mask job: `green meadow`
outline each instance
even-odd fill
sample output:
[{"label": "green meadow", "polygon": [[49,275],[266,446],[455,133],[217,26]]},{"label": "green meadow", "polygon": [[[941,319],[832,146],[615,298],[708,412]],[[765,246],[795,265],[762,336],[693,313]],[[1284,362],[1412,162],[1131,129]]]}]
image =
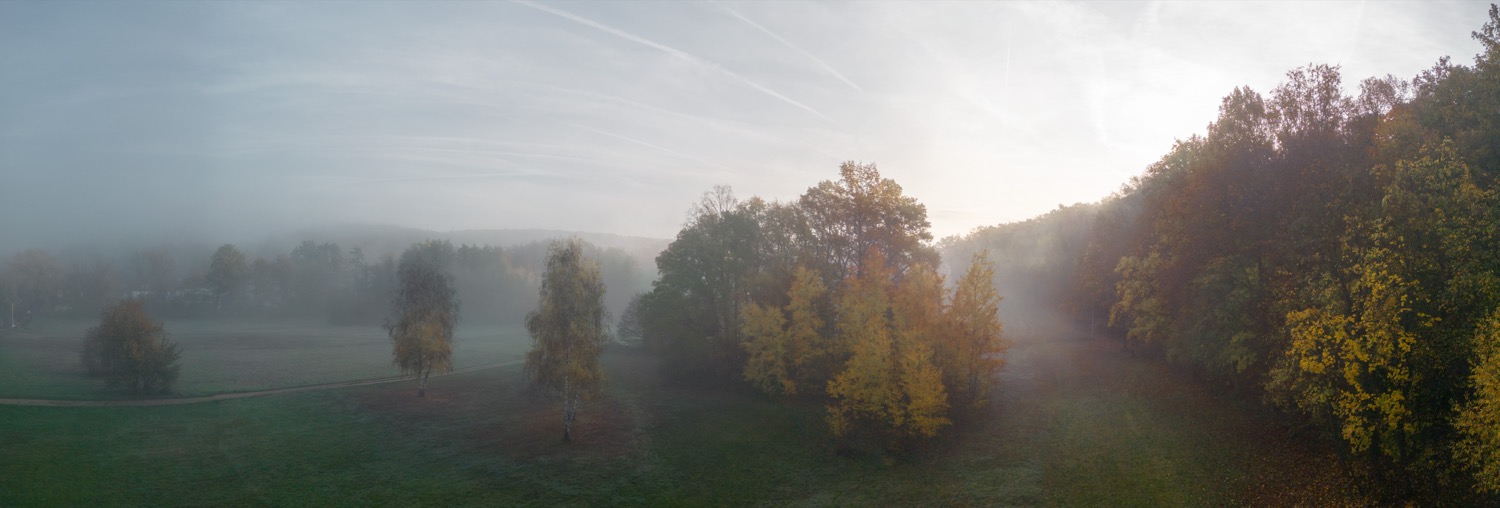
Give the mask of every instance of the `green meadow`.
[{"label": "green meadow", "polygon": [[[427,398],[417,399],[412,381],[174,406],[146,407],[0,407],[0,506],[516,506],[732,506],[759,505],[850,506],[1099,506],[1362,505],[1331,452],[1297,439],[1254,408],[1237,406],[1157,362],[1135,359],[1112,343],[1060,336],[1016,343],[996,394],[981,417],[948,429],[939,439],[897,457],[874,451],[839,454],[825,428],[821,406],[774,400],[740,388],[675,382],[661,375],[652,357],[632,350],[612,349],[603,356],[608,385],[605,396],[583,404],[573,443],[561,443],[560,404],[525,391],[518,365],[434,377]],[[182,394],[248,390],[394,375],[387,341],[375,330],[307,325],[197,322],[167,324],[184,348]],[[36,333],[3,337],[5,397],[122,398],[67,366],[69,324],[61,322]],[[523,329],[464,329],[456,359],[459,367],[516,359],[527,345]],[[39,346],[55,340],[61,352]]]}]

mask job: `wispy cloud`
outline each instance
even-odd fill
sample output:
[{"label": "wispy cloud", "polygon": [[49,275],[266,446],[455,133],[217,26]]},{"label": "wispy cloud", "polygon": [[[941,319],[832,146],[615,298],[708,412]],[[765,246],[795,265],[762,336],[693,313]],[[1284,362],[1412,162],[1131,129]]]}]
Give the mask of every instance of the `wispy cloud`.
[{"label": "wispy cloud", "polygon": [[[681,206],[715,182],[770,199],[792,199],[848,159],[872,161],[929,207],[935,235],[942,236],[1102,197],[1215,117],[1222,95],[1240,84],[1267,94],[1294,66],[1343,62],[1346,93],[1369,75],[1413,76],[1446,54],[1463,63],[1482,48],[1468,34],[1484,24],[1487,2],[1109,2],[1087,1],[762,3],[711,5],[664,2],[621,5],[517,0],[517,4],[388,2],[353,11],[331,3],[246,4],[100,3],[85,10],[54,2],[0,2],[0,90],[0,227],[7,247],[100,232],[130,234],[187,227],[318,220],[329,217],[434,227],[548,227],[670,237],[680,227]],[[392,207],[415,192],[425,201],[422,207]],[[39,220],[36,210],[59,210]]]},{"label": "wispy cloud", "polygon": [[715,5],[731,15],[765,34],[797,53],[813,61],[830,74],[859,92],[864,92],[863,88],[849,79],[825,61],[810,52],[803,49],[776,33],[727,6],[723,4],[715,2]]},{"label": "wispy cloud", "polygon": [[576,128],[600,135],[635,144],[676,156],[704,166],[717,168],[729,173],[735,173],[734,169],[722,164],[716,163],[663,146],[638,139],[602,130],[582,125],[575,125]]},{"label": "wispy cloud", "polygon": [[832,118],[817,110],[770,88],[755,82],[718,64],[707,61],[675,48],[603,24],[565,11],[526,0],[511,0],[514,3],[535,9],[585,25],[630,41],[659,50],[679,59],[713,70],[760,92],[811,114],[831,123],[837,123]]}]

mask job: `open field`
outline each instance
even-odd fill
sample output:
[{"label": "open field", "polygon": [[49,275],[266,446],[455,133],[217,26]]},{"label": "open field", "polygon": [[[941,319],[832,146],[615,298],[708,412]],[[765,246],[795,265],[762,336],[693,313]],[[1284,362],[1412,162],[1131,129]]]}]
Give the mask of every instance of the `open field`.
[{"label": "open field", "polygon": [[[391,363],[391,343],[384,330],[374,326],[331,326],[318,321],[168,320],[163,323],[170,339],[182,345],[181,373],[173,394],[187,396],[277,388],[391,376],[399,373]],[[83,376],[77,357],[87,329],[98,322],[93,320],[56,320],[40,322],[30,329],[12,332],[0,338],[0,398],[105,399],[132,397],[125,391],[107,389],[102,381]],[[467,325],[459,324],[454,360],[455,368],[520,359],[531,343],[523,327],[512,325]]]},{"label": "open field", "polygon": [[952,431],[929,447],[896,461],[874,454],[845,457],[836,454],[816,405],[786,406],[750,393],[703,386],[678,387],[659,377],[649,356],[611,351],[605,358],[609,391],[604,399],[584,404],[573,444],[561,444],[559,405],[523,395],[517,366],[470,372],[434,379],[427,399],[416,399],[410,382],[170,407],[124,408],[0,407],[0,505],[543,505],[838,505],[1106,506],[1356,505],[1338,462],[1323,448],[1293,440],[1269,420],[1228,403],[1156,363],[1132,358],[1103,341],[1057,340],[1017,343],[985,421]]}]

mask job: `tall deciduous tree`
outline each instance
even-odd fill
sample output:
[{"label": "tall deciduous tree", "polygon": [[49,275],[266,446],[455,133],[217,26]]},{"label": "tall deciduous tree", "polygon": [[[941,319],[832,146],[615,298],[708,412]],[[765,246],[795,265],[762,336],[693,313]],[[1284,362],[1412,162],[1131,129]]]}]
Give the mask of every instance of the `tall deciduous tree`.
[{"label": "tall deciduous tree", "polygon": [[646,295],[641,292],[631,297],[621,314],[616,327],[616,340],[623,344],[637,346],[643,342],[644,329],[642,320],[643,306],[643,301]]},{"label": "tall deciduous tree", "polygon": [[690,214],[688,222],[675,239],[656,259],[660,277],[646,302],[646,337],[649,345],[666,356],[670,364],[682,370],[726,374],[738,371],[743,352],[740,344],[741,306],[749,297],[751,282],[756,273],[759,237],[759,227],[752,212],[734,200],[727,187],[720,186],[705,194]]},{"label": "tall deciduous tree", "polygon": [[248,265],[245,257],[233,244],[225,244],[217,249],[210,259],[210,266],[206,278],[216,297],[216,306],[221,308],[234,302],[242,290],[248,274]]},{"label": "tall deciduous tree", "polygon": [[830,283],[840,283],[852,274],[870,249],[878,249],[898,273],[915,264],[938,265],[938,252],[923,243],[932,240],[925,206],[912,197],[903,195],[901,186],[891,179],[882,178],[874,163],[860,164],[850,161],[840,165],[840,180],[822,182],[803,193],[798,202],[806,221],[806,227],[824,268],[825,280]]},{"label": "tall deciduous tree", "polygon": [[138,252],[131,256],[131,265],[134,271],[136,282],[142,285],[130,289],[147,289],[156,297],[164,297],[166,293],[172,289],[174,285],[173,279],[176,261],[171,252],[162,247]]},{"label": "tall deciduous tree", "polygon": [[459,315],[459,304],[451,277],[439,264],[439,260],[427,254],[435,252],[452,252],[452,246],[445,241],[429,241],[412,247],[403,255],[398,270],[398,289],[385,327],[393,343],[393,363],[399,367],[403,376],[414,376],[419,379],[418,397],[424,397],[429,377],[434,372],[451,372],[454,331]]},{"label": "tall deciduous tree", "polygon": [[[887,437],[888,446],[896,449],[905,438],[930,437],[950,422],[946,415],[948,403],[941,373],[933,363],[930,343],[922,339],[920,328],[906,326],[932,317],[923,315],[929,310],[909,303],[928,299],[925,284],[894,285],[892,272],[879,250],[873,249],[862,265],[860,275],[849,280],[837,304],[839,332],[852,354],[842,370],[828,385],[829,403],[827,421],[834,436],[843,437],[861,423],[872,425]],[[893,292],[910,291],[916,294],[895,294],[893,307]]]},{"label": "tall deciduous tree", "polygon": [[603,302],[605,288],[597,262],[585,257],[581,240],[575,239],[553,242],[549,249],[539,297],[538,308],[526,317],[526,326],[533,340],[533,347],[526,355],[525,376],[533,385],[559,395],[563,402],[563,442],[571,441],[571,425],[575,420],[580,399],[598,394],[604,376],[598,360],[607,336],[606,313]]},{"label": "tall deciduous tree", "polygon": [[998,316],[1000,297],[994,286],[993,265],[989,262],[987,250],[973,256],[969,269],[957,282],[947,317],[948,329],[937,339],[938,357],[950,394],[956,403],[975,409],[983,403],[995,380],[995,375],[1005,364],[1004,354],[1010,343],[1002,336],[1003,328]]},{"label": "tall deciduous tree", "polygon": [[1473,371],[1469,381],[1473,394],[1461,407],[1454,424],[1461,437],[1456,446],[1456,456],[1472,470],[1480,490],[1490,492],[1500,492],[1500,431],[1500,370],[1500,308],[1486,320],[1481,323],[1473,339]]},{"label": "tall deciduous tree", "polygon": [[745,347],[749,355],[744,368],[745,378],[766,392],[773,394],[798,395],[798,386],[818,388],[826,378],[827,368],[821,360],[833,354],[833,344],[822,336],[824,323],[816,306],[826,290],[813,271],[800,267],[795,272],[793,284],[788,294],[790,301],[784,309],[752,304],[745,309],[744,322]]},{"label": "tall deciduous tree", "polygon": [[180,366],[176,364],[180,356],[179,347],[166,338],[163,326],[150,318],[139,300],[127,299],[104,310],[101,314],[100,324],[88,331],[81,357],[85,369],[92,375],[103,376],[111,386],[124,386],[136,392],[166,393],[178,377]]},{"label": "tall deciduous tree", "polygon": [[43,250],[31,249],[19,253],[10,261],[6,278],[14,295],[16,319],[24,322],[37,314],[50,312],[61,299],[64,279],[64,271],[62,265],[52,256]]}]

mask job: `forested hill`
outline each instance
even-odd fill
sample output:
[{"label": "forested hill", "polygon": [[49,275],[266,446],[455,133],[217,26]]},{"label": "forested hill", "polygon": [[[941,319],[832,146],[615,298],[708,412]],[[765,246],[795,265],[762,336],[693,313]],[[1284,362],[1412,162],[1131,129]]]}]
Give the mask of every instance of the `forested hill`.
[{"label": "forested hill", "polygon": [[1351,81],[1336,66],[1312,65],[1289,71],[1283,84],[1265,93],[1244,87],[1230,90],[1206,133],[1185,138],[1120,192],[1096,204],[1063,208],[1032,221],[984,229],[942,243],[945,261],[988,247],[995,253],[997,288],[1005,296],[1032,295],[1083,322],[1101,322],[1131,350],[1182,365],[1280,411],[1291,425],[1314,429],[1336,442],[1392,496],[1452,500],[1455,493],[1500,490],[1500,317],[1500,69],[1500,18],[1492,5],[1488,23],[1473,35],[1485,49],[1469,66],[1445,58],[1409,80],[1389,75]]},{"label": "forested hill", "polygon": [[334,243],[349,247],[359,247],[369,256],[376,258],[388,253],[398,256],[408,245],[431,239],[445,239],[457,245],[485,245],[499,247],[511,247],[575,236],[603,249],[618,248],[650,266],[655,258],[669,243],[668,239],[652,238],[601,233],[535,229],[509,229],[437,231],[388,225],[364,224],[338,224],[301,229],[287,234],[274,235],[262,242],[261,247],[267,252],[285,252],[308,240],[318,243]]},{"label": "forested hill", "polygon": [[1096,204],[1077,204],[1070,206],[1061,206],[1046,214],[1025,221],[978,228],[966,235],[948,237],[939,242],[937,246],[943,261],[942,272],[953,281],[976,254],[986,249],[995,267],[994,284],[1004,299],[1000,305],[1001,319],[1011,331],[1029,330],[1051,324],[1060,319],[1072,319],[1070,310],[1074,304],[1072,285],[1086,248],[1092,238],[1100,206]]}]

